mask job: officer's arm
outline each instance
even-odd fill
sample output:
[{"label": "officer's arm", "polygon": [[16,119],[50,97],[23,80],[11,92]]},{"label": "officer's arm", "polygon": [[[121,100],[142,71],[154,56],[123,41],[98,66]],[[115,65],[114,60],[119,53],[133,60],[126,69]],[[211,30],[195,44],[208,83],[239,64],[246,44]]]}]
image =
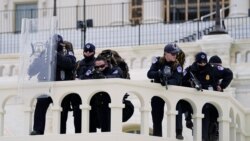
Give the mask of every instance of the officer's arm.
[{"label": "officer's arm", "polygon": [[182,86],[189,87],[191,87],[190,78],[191,80],[190,73],[190,66],[188,67],[184,70],[182,81]]},{"label": "officer's arm", "polygon": [[91,79],[93,79],[93,75],[94,69],[95,68],[91,67],[87,70],[85,71],[87,72],[79,74],[79,78],[82,80]]},{"label": "officer's arm", "polygon": [[123,73],[121,69],[118,67],[114,68],[111,72],[111,74],[106,75],[106,78],[122,78]]},{"label": "officer's arm", "polygon": [[147,73],[147,77],[150,79],[160,79],[158,70],[160,69],[157,67],[158,65],[157,66],[158,62],[155,63],[152,63],[152,64],[148,72]]},{"label": "officer's arm", "polygon": [[182,74],[183,76],[182,71],[182,67],[180,66],[178,66],[176,70],[174,70],[172,75],[168,80],[168,84],[173,85],[181,85],[182,81]]},{"label": "officer's arm", "polygon": [[223,73],[222,80],[220,86],[223,90],[224,89],[229,85],[233,78],[233,72],[228,68],[224,68]]}]

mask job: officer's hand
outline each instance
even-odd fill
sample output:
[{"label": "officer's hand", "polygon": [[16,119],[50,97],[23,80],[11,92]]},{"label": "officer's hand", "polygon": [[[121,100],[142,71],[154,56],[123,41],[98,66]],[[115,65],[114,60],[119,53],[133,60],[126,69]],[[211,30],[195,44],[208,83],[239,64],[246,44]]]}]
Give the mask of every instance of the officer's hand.
[{"label": "officer's hand", "polygon": [[93,79],[101,79],[105,78],[105,76],[102,72],[98,71],[94,71],[93,75]]},{"label": "officer's hand", "polygon": [[158,70],[158,78],[163,78],[163,74],[161,70]]},{"label": "officer's hand", "polygon": [[217,88],[217,92],[218,91],[222,92],[223,90],[218,84]]}]

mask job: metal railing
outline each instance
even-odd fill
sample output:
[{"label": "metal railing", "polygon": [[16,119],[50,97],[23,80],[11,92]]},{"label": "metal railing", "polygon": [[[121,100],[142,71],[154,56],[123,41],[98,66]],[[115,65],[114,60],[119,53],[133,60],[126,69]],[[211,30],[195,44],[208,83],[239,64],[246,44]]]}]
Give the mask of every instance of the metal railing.
[{"label": "metal railing", "polygon": [[[142,45],[159,44],[164,44],[170,42],[188,42],[195,41],[199,39],[204,35],[206,35],[213,30],[214,25],[214,21],[195,21],[197,22],[168,24],[160,22],[158,23],[144,24],[140,24],[136,26],[132,26],[128,24],[121,26],[113,26],[99,27],[87,28],[86,35],[86,42],[91,42],[98,47],[107,47],[130,46]],[[240,18],[230,18],[224,19],[224,23],[226,30],[231,37],[235,39],[246,39],[250,38],[250,18],[246,17],[242,17]],[[0,33],[0,54],[15,53],[19,52],[19,43],[20,33]],[[82,40],[82,31],[75,28],[66,28],[64,29],[59,29],[59,33],[63,36],[65,40],[72,42],[75,48],[81,48]]]},{"label": "metal railing", "polygon": [[[149,9],[150,7],[145,5],[153,5],[152,0],[143,5],[144,7],[144,13],[149,13],[145,10],[153,10],[152,16],[154,19],[151,18],[145,19],[140,23],[136,25],[130,22],[129,3],[100,5],[88,5],[86,8],[87,13],[86,18],[89,22],[86,30],[77,29],[77,21],[82,20],[83,14],[83,7],[78,6],[74,7],[66,7],[57,9],[59,24],[58,28],[59,28],[58,32],[67,40],[73,43],[74,48],[81,48],[84,41],[93,43],[98,47],[136,46],[137,45],[162,44],[170,42],[187,42],[199,40],[204,35],[208,34],[214,28],[215,21],[211,20],[183,22],[166,23],[160,13],[155,12],[155,9]],[[15,25],[13,19],[16,11],[0,11],[0,19],[2,26],[0,26],[0,54],[15,53],[19,52],[20,48],[19,43],[20,33],[14,29],[11,25]],[[235,39],[243,39],[250,38],[250,21],[249,17],[242,17],[238,18],[225,18],[223,19],[225,27],[230,36]],[[38,11],[32,10],[28,12],[36,12],[38,18],[47,18],[53,16],[53,9],[38,9]],[[85,32],[86,38],[82,40]],[[161,2],[161,0],[159,0],[155,2]],[[94,10],[98,11],[93,12]],[[160,3],[153,3],[158,4]]]}]

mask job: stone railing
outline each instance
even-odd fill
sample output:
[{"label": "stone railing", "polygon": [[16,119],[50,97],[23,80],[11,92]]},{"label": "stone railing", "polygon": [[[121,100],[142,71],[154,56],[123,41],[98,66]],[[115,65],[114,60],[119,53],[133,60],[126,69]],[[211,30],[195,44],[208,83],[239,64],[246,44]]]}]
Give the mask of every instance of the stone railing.
[{"label": "stone railing", "polygon": [[[12,141],[23,140],[27,141],[58,140],[65,141],[70,138],[75,141],[86,140],[107,140],[116,141],[118,136],[120,140],[156,140],[165,140],[172,141],[176,140],[175,137],[176,106],[179,100],[185,100],[190,103],[193,109],[193,122],[194,124],[192,141],[201,141],[202,117],[203,119],[202,109],[205,104],[209,103],[216,107],[219,114],[218,120],[219,124],[219,141],[250,141],[250,130],[249,126],[250,120],[250,111],[244,108],[238,101],[233,98],[231,93],[227,92],[203,91],[196,91],[195,89],[176,86],[169,86],[168,90],[158,84],[144,81],[140,81],[119,79],[100,79],[98,80],[84,80],[74,81],[54,82],[32,83],[22,83],[22,90],[18,89],[18,84],[14,83],[6,83],[0,85],[0,141]],[[90,98],[96,93],[102,91],[107,92],[111,98],[111,102],[109,105],[111,109],[111,131],[108,133],[90,133],[88,128],[89,122]],[[61,102],[64,97],[71,93],[75,93],[80,96],[83,104],[81,105],[82,115],[82,134],[72,135],[60,135],[60,124]],[[32,129],[33,113],[33,104],[37,96],[44,93],[44,90],[49,90],[51,96],[53,100],[52,113],[52,132],[43,136],[30,136],[29,133]],[[11,97],[18,95],[18,92],[23,101],[24,111],[24,135],[8,137],[4,135],[5,117],[5,113],[9,113],[5,108],[6,104]],[[127,134],[122,132],[122,109],[124,106],[122,103],[123,96],[127,93],[133,95],[140,101],[139,110],[140,114],[140,135]],[[167,122],[167,128],[163,131],[168,136],[162,138],[149,136],[151,105],[150,103],[153,96],[159,96],[166,102],[167,108],[164,118]]]}]

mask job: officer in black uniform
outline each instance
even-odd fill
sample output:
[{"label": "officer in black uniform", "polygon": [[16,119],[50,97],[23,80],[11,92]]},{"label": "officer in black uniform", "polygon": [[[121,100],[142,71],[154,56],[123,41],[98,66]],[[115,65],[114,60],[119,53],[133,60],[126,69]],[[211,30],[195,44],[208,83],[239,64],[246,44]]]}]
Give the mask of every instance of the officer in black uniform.
[{"label": "officer in black uniform", "polygon": [[[76,59],[73,52],[69,51],[65,52],[67,53],[65,55],[64,49],[65,43],[64,45],[63,39],[61,35],[56,34],[53,37],[56,42],[57,51],[56,54],[57,55],[56,72],[55,80],[58,81],[72,80],[74,74],[73,71],[75,67]],[[39,135],[44,134],[45,126],[46,113],[49,106],[49,105],[53,102],[50,96],[46,95],[42,95],[37,98],[37,101],[35,109],[34,118],[34,120],[33,131],[29,134],[34,135]],[[37,61],[33,61],[35,62],[29,67],[29,73],[34,72],[31,70],[36,68],[36,65],[41,65],[34,63]],[[44,77],[39,77],[42,78]]]},{"label": "officer in black uniform", "polygon": [[[164,48],[164,54],[162,57],[158,57],[154,59],[150,68],[147,74],[147,75],[149,79],[153,79],[155,83],[160,83],[163,85],[177,85],[181,85],[182,75],[182,68],[180,64],[176,60],[176,56],[179,50],[176,46],[175,44],[167,44]],[[162,136],[162,123],[164,112],[164,106],[165,102],[160,97],[154,96],[151,101],[152,110],[151,115],[152,113],[153,127],[153,135],[156,136]],[[165,82],[163,76],[163,72],[165,67],[169,67],[171,71],[169,72],[171,72],[167,79],[167,84],[165,84]],[[176,121],[180,123],[178,116],[177,117]],[[178,129],[176,129],[176,133],[178,136]]]},{"label": "officer in black uniform", "polygon": [[218,73],[214,74],[216,75],[215,78],[217,82],[217,85],[216,90],[219,91],[223,92],[223,88],[224,90],[231,82],[233,78],[233,73],[231,69],[223,67],[222,65],[222,61],[220,57],[216,55],[212,56],[209,60],[209,64],[210,64],[216,69]]},{"label": "officer in black uniform", "polygon": [[[96,132],[97,128],[100,128],[102,132],[106,132],[110,131],[111,115],[111,110],[108,105],[111,101],[110,97],[109,97],[108,93],[104,92],[98,92],[98,93],[94,95],[91,99],[90,103],[91,107],[90,114],[90,124],[89,131],[92,132]],[[92,68],[88,69],[82,78],[89,79],[99,79],[118,78],[122,78],[123,74],[121,69],[120,68],[115,66],[111,67],[111,66],[104,57],[97,57],[94,62],[94,66]]]},{"label": "officer in black uniform", "polygon": [[[184,86],[193,87],[194,87],[194,83],[191,80],[192,76],[191,73],[193,73],[193,74],[199,82],[202,88],[202,89],[211,90],[217,90],[218,82],[217,74],[218,74],[220,70],[216,67],[214,67],[210,64],[208,62],[206,53],[202,52],[200,52],[196,54],[195,58],[195,62],[190,66],[185,69],[184,74],[183,81],[182,81]],[[210,139],[211,135],[210,136],[211,125],[218,117],[218,113],[216,108],[210,104],[209,105],[208,103],[204,105],[202,112],[204,114],[204,118],[202,120],[202,137],[203,141],[207,141]],[[188,113],[190,118],[191,116],[192,112],[191,109]]]},{"label": "officer in black uniform", "polygon": [[[75,129],[75,133],[81,133],[81,111],[80,106],[82,103],[81,99],[79,95],[75,93],[71,93],[71,94],[66,95],[63,99],[61,103],[62,110],[61,113],[60,128],[60,132],[61,134],[65,134],[66,132],[66,125],[69,111],[73,111],[74,123]],[[65,47],[66,51],[67,49],[68,54],[74,54],[73,50],[73,46],[72,43],[68,42],[69,41],[64,41]],[[67,79],[69,80],[73,80],[75,76],[73,75],[75,74],[74,70],[72,70],[67,73],[70,73],[66,76],[71,76],[72,78]],[[61,75],[63,75],[63,73],[60,72]],[[59,64],[61,64],[60,62]]]},{"label": "officer in black uniform", "polygon": [[[233,78],[233,71],[232,73],[231,69],[223,67],[222,65],[222,61],[220,57],[216,55],[215,55],[211,57],[210,56],[209,62],[214,68],[216,72],[215,77],[217,85],[216,90],[217,91],[223,92],[224,89],[228,87],[228,86],[231,82]],[[210,121],[210,125],[212,129],[210,131],[210,139],[214,140],[218,139],[219,131],[218,133],[219,125],[216,117],[218,116],[218,112],[214,110],[212,110],[210,114],[216,116],[211,116]]]},{"label": "officer in black uniform", "polygon": [[[62,134],[66,133],[66,125],[68,114],[69,111],[73,111],[74,120],[75,132],[76,133],[81,133],[81,113],[80,104],[82,104],[82,102],[80,96],[77,94],[73,93],[66,96],[65,97],[62,101],[61,105],[63,109],[61,113],[61,128],[60,133]],[[85,79],[83,78],[82,78],[88,69],[92,67],[95,59],[94,54],[95,56],[95,47],[93,44],[89,43],[88,43],[84,45],[83,50],[83,54],[84,58],[76,63],[75,70],[76,75],[76,79]]]},{"label": "officer in black uniform", "polygon": [[84,58],[81,60],[77,62],[76,71],[76,78],[79,79],[85,79],[85,74],[87,71],[88,70],[92,67],[93,67],[95,58],[95,46],[91,43],[87,43],[86,45],[85,43],[83,50],[83,54]]}]

